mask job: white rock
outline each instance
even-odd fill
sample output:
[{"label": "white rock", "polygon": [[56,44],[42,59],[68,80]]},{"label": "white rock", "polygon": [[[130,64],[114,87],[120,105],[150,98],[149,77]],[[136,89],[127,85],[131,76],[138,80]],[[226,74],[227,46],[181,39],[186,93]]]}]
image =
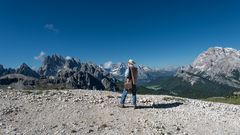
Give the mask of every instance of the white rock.
[{"label": "white rock", "polygon": [[99,103],[103,103],[104,102],[101,98],[98,102]]}]

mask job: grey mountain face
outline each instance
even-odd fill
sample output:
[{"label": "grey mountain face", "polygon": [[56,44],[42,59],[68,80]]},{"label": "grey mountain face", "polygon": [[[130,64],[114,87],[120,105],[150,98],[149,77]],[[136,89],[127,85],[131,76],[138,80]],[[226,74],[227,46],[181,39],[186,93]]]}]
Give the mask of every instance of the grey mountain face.
[{"label": "grey mountain face", "polygon": [[79,60],[72,58],[63,58],[62,56],[54,55],[52,56],[47,56],[44,60],[43,64],[40,68],[39,71],[38,71],[41,76],[56,76],[58,72],[59,71],[63,69],[72,69],[76,67],[76,68],[80,66],[81,66],[80,60]]},{"label": "grey mountain face", "polygon": [[230,48],[226,48],[216,47],[214,48],[210,48],[206,51],[200,54],[191,65],[184,67],[183,67],[177,72],[176,76],[182,78],[186,81],[189,82],[193,85],[198,82],[204,81],[202,80],[205,79],[215,82],[233,87],[240,88],[240,51]]},{"label": "grey mountain face", "polygon": [[29,77],[39,78],[40,76],[37,72],[31,69],[27,64],[23,63],[18,69],[17,68],[15,73],[17,74],[21,74]]},{"label": "grey mountain face", "polygon": [[55,55],[46,57],[44,61],[42,66],[40,67],[39,72],[40,75],[46,77],[43,82],[39,82],[43,84],[46,83],[46,84],[50,83],[60,85],[64,84],[66,86],[63,86],[69,88],[90,89],[94,89],[101,90],[108,89],[106,90],[114,89],[116,81],[109,73],[103,70],[98,66],[92,63],[81,63],[80,60],[72,58],[63,58],[62,56]]},{"label": "grey mountain face", "polygon": [[71,86],[84,89],[107,89],[111,89],[115,84],[115,80],[109,73],[105,72],[100,68],[97,65],[89,63],[82,63],[80,64],[82,65],[77,68],[71,68],[73,69],[68,68],[64,68],[57,73],[57,78],[60,78],[61,80],[65,80],[65,82]]},{"label": "grey mountain face", "polygon": [[[138,80],[140,83],[144,83],[149,82],[160,77],[172,76],[176,73],[177,69],[176,68],[168,69],[155,69],[145,66],[141,65],[137,65],[138,69]],[[128,68],[126,64],[122,62],[115,64],[111,64],[106,67],[104,65],[100,65],[100,67],[111,74],[116,78],[121,81],[124,80],[124,75],[127,68]]]}]

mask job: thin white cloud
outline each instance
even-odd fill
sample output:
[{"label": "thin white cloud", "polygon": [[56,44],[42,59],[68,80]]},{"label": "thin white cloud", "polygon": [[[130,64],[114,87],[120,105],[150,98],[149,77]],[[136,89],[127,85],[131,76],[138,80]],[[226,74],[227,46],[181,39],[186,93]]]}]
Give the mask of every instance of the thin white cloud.
[{"label": "thin white cloud", "polygon": [[58,33],[59,32],[59,28],[58,30],[53,24],[45,24],[44,26],[44,30],[45,29],[49,31]]},{"label": "thin white cloud", "polygon": [[109,62],[105,62],[103,65],[104,68],[107,69],[111,68],[111,67],[113,63],[112,61],[107,61]]},{"label": "thin white cloud", "polygon": [[39,55],[34,57],[34,59],[39,61],[43,61],[46,56],[46,53],[42,51],[41,51]]}]

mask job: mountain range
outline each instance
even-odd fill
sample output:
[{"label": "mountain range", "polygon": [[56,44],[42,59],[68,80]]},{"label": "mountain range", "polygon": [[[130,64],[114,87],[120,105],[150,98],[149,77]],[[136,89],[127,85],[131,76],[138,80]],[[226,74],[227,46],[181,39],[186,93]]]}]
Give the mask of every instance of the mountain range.
[{"label": "mountain range", "polygon": [[50,56],[46,56],[41,66],[38,71],[32,70],[27,64],[23,63],[19,68],[15,69],[6,69],[0,64],[0,86],[6,86],[10,85],[11,87],[19,89],[19,88],[24,89],[28,88],[33,89],[37,88],[40,89],[48,89],[52,88],[63,89],[67,88],[86,89],[109,90],[115,90],[116,79],[112,75],[105,71],[97,65],[92,63],[81,63],[79,59],[71,58],[65,58],[61,56],[57,55]]},{"label": "mountain range", "polygon": [[[147,66],[137,65],[139,73],[139,85],[143,85],[145,87],[140,87],[139,93],[167,94],[194,98],[202,98],[218,96],[229,96],[235,91],[240,91],[240,51],[232,48],[212,47],[202,53],[194,60],[192,64],[178,68],[169,68],[161,69],[151,68]],[[0,87],[10,87],[18,89],[48,89],[52,88],[57,89],[67,89],[65,88],[84,89],[111,90],[115,91],[120,88],[116,85],[124,80],[124,74],[127,68],[126,63],[120,62],[115,64],[111,62],[108,62],[104,64],[98,65],[89,62],[83,63],[79,59],[68,57],[63,57],[59,55],[46,56],[40,68],[36,71],[31,69],[28,65],[24,63],[17,69],[7,69],[0,65]]]}]

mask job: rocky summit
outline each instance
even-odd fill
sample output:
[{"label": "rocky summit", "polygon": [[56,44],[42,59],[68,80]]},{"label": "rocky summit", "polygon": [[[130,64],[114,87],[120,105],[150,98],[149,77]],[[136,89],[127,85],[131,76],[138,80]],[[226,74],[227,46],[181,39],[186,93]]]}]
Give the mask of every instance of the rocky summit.
[{"label": "rocky summit", "polygon": [[131,134],[136,135],[238,135],[240,132],[240,106],[220,103],[216,103],[183,98],[174,97],[162,95],[139,95],[137,104],[140,106],[134,110],[131,104],[131,97],[127,97],[126,107],[122,108],[118,107],[119,99],[119,94],[107,91],[72,90],[32,90],[34,91],[24,90],[0,90],[0,134],[6,135],[8,134],[41,135],[45,134],[68,135],[72,134],[75,135],[127,135]]},{"label": "rocky summit", "polygon": [[23,63],[17,70],[16,68],[16,73],[19,74],[20,74],[30,77],[39,78],[40,76],[37,72],[31,69],[27,64]]},{"label": "rocky summit", "polygon": [[[65,58],[61,56],[57,55],[50,56],[46,56],[44,60],[42,65],[37,72],[33,70],[26,64],[22,64],[19,68],[15,70],[9,69],[4,69],[3,66],[0,66],[0,86],[4,88],[9,86],[16,89],[38,89],[36,88],[45,89],[52,89],[50,88],[59,89],[71,88],[78,89],[104,90],[115,90],[116,84],[116,79],[112,77],[109,73],[105,71],[98,66],[92,63],[81,63],[79,59],[72,58],[68,57]],[[31,80],[31,83],[28,81]]]},{"label": "rocky summit", "polygon": [[65,69],[72,69],[76,68],[81,67],[81,64],[79,59],[69,58],[65,58],[59,55],[55,55],[57,54],[51,56],[47,56],[44,60],[42,65],[38,71],[41,76],[56,76],[59,71]]},{"label": "rocky summit", "polygon": [[199,81],[201,81],[205,79],[215,82],[233,87],[240,88],[240,51],[231,48],[213,47],[215,48],[210,48],[206,51],[200,54],[191,65],[182,68],[177,72],[176,76],[180,77],[189,82],[193,85],[194,84]]}]

